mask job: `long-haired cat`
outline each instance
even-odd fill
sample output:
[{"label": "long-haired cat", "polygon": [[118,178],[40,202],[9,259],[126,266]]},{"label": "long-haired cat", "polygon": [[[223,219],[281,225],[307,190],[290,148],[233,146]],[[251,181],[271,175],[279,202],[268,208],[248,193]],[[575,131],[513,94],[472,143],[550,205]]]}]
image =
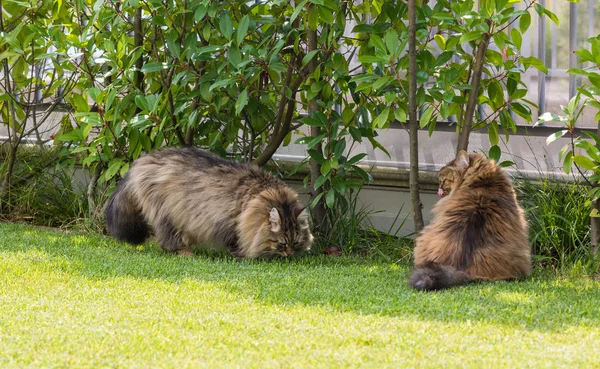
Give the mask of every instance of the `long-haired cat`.
[{"label": "long-haired cat", "polygon": [[139,158],[119,184],[107,203],[105,213],[108,232],[118,239],[134,244],[140,244],[149,237],[151,227],[160,246],[165,250],[190,255],[194,244],[210,244],[224,247],[231,255],[240,258],[253,258],[274,255],[288,256],[296,252],[309,250],[313,237],[310,232],[306,212],[296,193],[280,180],[255,166],[228,161],[201,149],[193,148],[170,148],[153,152]]},{"label": "long-haired cat", "polygon": [[443,198],[433,207],[434,218],[416,239],[414,254],[415,267],[409,282],[414,288],[426,290],[437,290],[474,280],[503,280],[528,276],[531,266],[530,246],[528,240],[528,226],[522,209],[517,201],[515,192],[508,177],[495,162],[475,153],[469,155],[464,151],[460,151],[455,159],[442,168],[439,173],[439,195]]}]

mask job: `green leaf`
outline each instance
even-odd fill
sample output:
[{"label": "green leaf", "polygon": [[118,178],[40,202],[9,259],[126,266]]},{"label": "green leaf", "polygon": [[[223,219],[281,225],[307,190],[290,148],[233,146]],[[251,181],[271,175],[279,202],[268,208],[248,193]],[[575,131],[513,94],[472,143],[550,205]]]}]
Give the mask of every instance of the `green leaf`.
[{"label": "green leaf", "polygon": [[523,118],[528,122],[530,122],[532,118],[531,117],[531,109],[527,106],[521,103],[517,102],[512,102],[510,106],[511,106],[512,111]]},{"label": "green leaf", "polygon": [[482,38],[482,32],[478,31],[471,31],[462,35],[460,39],[460,43],[466,43],[471,41],[478,40]]},{"label": "green leaf", "polygon": [[388,58],[383,57],[379,56],[369,55],[362,55],[358,57],[358,61],[361,63],[369,64],[376,63],[386,63],[389,61]]},{"label": "green leaf", "polygon": [[167,68],[166,64],[155,62],[151,62],[146,64],[141,68],[141,72],[145,73],[149,73],[159,71]]},{"label": "green leaf", "polygon": [[500,67],[503,63],[503,59],[502,55],[498,52],[494,50],[488,49],[486,52],[486,58],[495,66]]},{"label": "green leaf", "polygon": [[323,133],[315,137],[307,137],[311,140],[306,144],[307,148],[308,149],[312,149],[314,146],[323,141],[323,140],[326,136],[326,133]]},{"label": "green leaf", "polygon": [[325,194],[322,192],[315,197],[311,203],[311,208],[315,208],[323,196]]},{"label": "green leaf", "polygon": [[354,172],[360,176],[365,182],[369,183],[373,181],[373,178],[370,173],[367,172],[363,169],[355,165],[352,166]]},{"label": "green leaf", "polygon": [[387,50],[385,45],[383,41],[379,36],[375,34],[371,34],[370,37],[369,41],[375,48],[384,53],[386,53]]},{"label": "green leaf", "polygon": [[76,112],[88,112],[90,109],[88,103],[85,98],[85,97],[78,93],[72,92],[74,93],[69,94],[68,100],[72,105]]},{"label": "green leaf", "polygon": [[107,98],[105,104],[105,111],[109,111],[112,106],[112,102],[113,103],[116,96],[116,89],[110,89],[110,91],[107,96]]},{"label": "green leaf", "polygon": [[205,5],[200,4],[196,10],[194,14],[194,19],[196,22],[200,22],[204,17],[206,15],[207,9]]},{"label": "green leaf", "polygon": [[392,54],[396,53],[397,49],[398,49],[399,43],[398,33],[392,28],[391,28],[386,32],[385,36],[385,40],[386,46],[389,52]]},{"label": "green leaf", "polygon": [[513,43],[517,49],[518,50],[520,50],[522,45],[522,36],[520,32],[515,28],[512,28],[510,34],[511,34],[511,38]]},{"label": "green leaf", "polygon": [[449,51],[447,51],[442,53],[441,53],[435,61],[433,65],[433,67],[438,67],[443,65],[447,62],[453,57],[454,53]]},{"label": "green leaf", "polygon": [[313,149],[310,149],[307,151],[310,157],[318,163],[322,165],[324,162],[325,164],[325,160],[323,157],[322,153],[318,151]]},{"label": "green leaf", "polygon": [[403,110],[405,109],[400,107],[394,110],[394,116],[396,120],[402,123],[406,122],[407,118],[407,115],[405,110]]},{"label": "green leaf", "polygon": [[499,161],[501,155],[501,151],[499,147],[500,146],[494,145],[490,148],[488,155],[489,158],[497,162]]},{"label": "green leaf", "polygon": [[181,54],[181,47],[180,42],[178,38],[179,36],[176,30],[172,29],[166,34],[166,39],[167,47],[169,51],[175,58],[179,59]]},{"label": "green leaf", "polygon": [[548,74],[548,70],[547,68],[542,61],[535,57],[523,57],[521,60],[526,70],[531,66],[532,66],[545,74]]},{"label": "green leaf", "polygon": [[340,139],[336,144],[334,150],[334,155],[336,158],[340,158],[343,154],[346,147],[346,140],[344,139]]},{"label": "green leaf", "polygon": [[317,50],[313,50],[308,53],[303,57],[302,61],[302,65],[303,67],[306,66],[319,51],[318,48]]},{"label": "green leaf", "polygon": [[491,104],[493,108],[499,108],[503,105],[504,101],[504,93],[502,88],[500,84],[497,80],[491,80],[489,85],[488,86],[488,95],[492,103],[493,104]]},{"label": "green leaf", "polygon": [[600,146],[600,137],[599,137],[595,134],[591,132],[587,131],[583,131],[583,133],[587,135],[589,137],[594,140],[596,145],[599,146]]},{"label": "green leaf", "polygon": [[126,174],[129,169],[130,165],[129,163],[125,163],[121,168],[119,172],[120,176],[122,177]]},{"label": "green leaf", "polygon": [[345,126],[348,126],[352,121],[355,115],[355,114],[354,110],[352,106],[346,105],[343,110],[342,113],[342,119],[344,123]]},{"label": "green leaf", "polygon": [[307,2],[307,0],[305,0],[300,3],[300,4],[297,5],[292,14],[290,17],[289,23],[293,23],[294,21],[302,10],[304,10],[304,7]]},{"label": "green leaf", "polygon": [[142,111],[149,112],[150,110],[150,108],[146,99],[145,96],[140,95],[136,95],[138,96],[135,96],[135,103]]},{"label": "green leaf", "polygon": [[368,155],[365,153],[361,153],[354,156],[347,161],[346,164],[351,165],[355,164]]},{"label": "green leaf", "polygon": [[423,128],[428,125],[432,117],[433,113],[433,106],[430,105],[423,113],[420,118],[420,120],[419,124],[420,128]]},{"label": "green leaf", "polygon": [[577,155],[573,157],[573,159],[578,166],[587,170],[593,170],[597,167],[596,163],[595,163],[587,157],[581,155]]},{"label": "green leaf", "polygon": [[388,83],[394,79],[394,77],[390,76],[385,76],[377,79],[372,85],[373,90],[376,91],[378,90],[385,85],[389,84]]},{"label": "green leaf", "polygon": [[326,203],[328,208],[333,209],[333,208],[335,201],[335,191],[333,190],[331,190],[327,192],[326,199]]},{"label": "green leaf", "polygon": [[77,129],[65,134],[64,134],[57,138],[57,140],[62,141],[83,141],[80,130]]},{"label": "green leaf", "polygon": [[220,80],[211,85],[208,91],[210,92],[215,89],[218,88],[230,85],[231,83],[235,81],[235,79],[233,78],[228,78],[226,79]]},{"label": "green leaf", "polygon": [[498,124],[494,121],[490,123],[488,127],[488,131],[490,143],[493,146],[497,146],[499,141],[498,126]]},{"label": "green leaf", "polygon": [[568,130],[562,130],[557,132],[556,132],[549,136],[546,141],[546,145],[548,145],[560,138],[564,136],[567,132],[568,134]]},{"label": "green leaf", "polygon": [[600,152],[599,148],[588,141],[586,140],[579,140],[576,144],[575,146],[584,150],[591,159],[597,162],[600,162]]},{"label": "green leaf", "polygon": [[227,54],[229,61],[232,65],[233,66],[237,68],[238,66],[242,61],[242,56],[240,50],[238,46],[234,44],[232,44],[228,51],[228,54]]},{"label": "green leaf", "polygon": [[98,101],[98,95],[100,92],[100,90],[98,88],[94,87],[88,89],[87,94],[90,99],[96,103],[100,103]]},{"label": "green leaf", "polygon": [[554,113],[549,112],[545,112],[538,117],[538,120],[535,125],[536,126],[540,124],[544,124],[548,122],[555,122],[553,121],[560,122],[565,122],[569,119],[562,117]]},{"label": "green leaf", "polygon": [[321,120],[314,118],[316,117],[306,116],[308,117],[301,118],[299,121],[304,124],[310,126],[326,127]]},{"label": "green leaf", "polygon": [[527,14],[523,14],[519,19],[519,29],[521,32],[521,34],[525,33],[528,29],[531,23],[531,16],[528,12]]},{"label": "green leaf", "polygon": [[233,33],[233,25],[231,17],[230,18],[229,12],[224,12],[220,14],[219,24],[219,28],[221,32],[226,39],[226,40],[230,41]]},{"label": "green leaf", "polygon": [[246,35],[249,25],[249,19],[248,15],[244,15],[240,20],[236,32],[236,41],[239,46],[243,41]]},{"label": "green leaf", "polygon": [[372,121],[372,126],[371,124],[372,129],[378,128],[381,129],[385,126],[388,121],[389,113],[390,113],[390,109],[391,108],[387,107]]},{"label": "green leaf", "polygon": [[315,181],[313,187],[316,190],[322,186],[323,184],[327,182],[328,178],[324,176],[319,176]]},{"label": "green leaf", "polygon": [[319,25],[319,18],[318,7],[316,6],[312,6],[309,8],[308,17],[308,25],[311,30],[317,30],[317,29]]},{"label": "green leaf", "polygon": [[557,16],[552,12],[544,7],[537,3],[534,4],[535,9],[541,17],[544,14],[553,21],[556,25],[556,26],[560,26],[559,20]]},{"label": "green leaf", "polygon": [[511,161],[503,161],[499,163],[499,166],[504,168],[505,167],[510,167],[515,165],[515,163]]},{"label": "green leaf", "polygon": [[107,181],[111,179],[117,173],[121,167],[123,163],[123,159],[121,158],[114,158],[116,159],[112,159],[109,163],[108,168],[104,175],[105,180]]},{"label": "green leaf", "polygon": [[563,169],[566,174],[570,174],[573,160],[572,159],[573,155],[572,151],[569,151],[566,155],[563,164]]},{"label": "green leaf", "polygon": [[434,14],[430,17],[433,19],[443,21],[450,21],[455,22],[456,20],[456,16],[448,12],[439,12]]},{"label": "green leaf", "polygon": [[323,176],[327,176],[331,171],[332,167],[331,163],[332,165],[331,159],[327,159],[329,160],[325,160],[325,162],[321,165],[320,172]]},{"label": "green leaf", "polygon": [[247,105],[248,99],[248,92],[247,88],[242,91],[238,97],[238,98],[235,103],[235,109],[236,115],[239,115],[243,108]]},{"label": "green leaf", "polygon": [[438,46],[439,46],[441,50],[445,50],[446,48],[446,39],[440,34],[435,34],[434,39]]},{"label": "green leaf", "polygon": [[318,6],[318,13],[320,21],[324,23],[329,25],[333,24],[334,20],[334,16],[333,11],[324,6]]}]

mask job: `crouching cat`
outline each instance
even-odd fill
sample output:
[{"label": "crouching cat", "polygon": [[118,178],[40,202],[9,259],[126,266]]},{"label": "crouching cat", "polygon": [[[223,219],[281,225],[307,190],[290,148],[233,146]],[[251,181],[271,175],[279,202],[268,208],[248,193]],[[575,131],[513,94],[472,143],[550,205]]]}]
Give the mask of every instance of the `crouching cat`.
[{"label": "crouching cat", "polygon": [[201,149],[193,148],[171,148],[152,152],[139,158],[125,176],[109,199],[105,208],[106,223],[109,233],[118,239],[133,244],[140,244],[149,237],[151,227],[160,246],[165,250],[190,255],[194,244],[208,244],[222,246],[232,255],[239,258],[254,258],[272,255],[288,256],[296,252],[309,250],[313,239],[309,227],[306,213],[296,193],[280,180],[255,166],[228,161]]},{"label": "crouching cat", "polygon": [[437,290],[474,280],[503,280],[528,276],[531,266],[530,246],[528,240],[528,226],[522,209],[517,201],[515,193],[507,175],[492,161],[479,154],[468,154],[464,151],[460,151],[455,159],[442,168],[439,173],[439,195],[443,198],[433,207],[434,218],[416,239],[414,254],[415,268],[409,282],[414,288],[426,290]]}]

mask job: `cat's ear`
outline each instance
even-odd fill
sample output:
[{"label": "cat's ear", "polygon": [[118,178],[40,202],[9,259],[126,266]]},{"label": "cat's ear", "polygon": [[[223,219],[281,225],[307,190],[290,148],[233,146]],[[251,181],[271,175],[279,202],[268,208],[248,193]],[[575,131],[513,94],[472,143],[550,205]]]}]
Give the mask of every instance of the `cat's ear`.
[{"label": "cat's ear", "polygon": [[297,218],[302,215],[306,215],[305,211],[305,207],[301,204],[299,203],[298,202],[294,208],[294,217]]},{"label": "cat's ear", "polygon": [[463,150],[460,150],[455,161],[455,166],[462,170],[466,170],[468,168],[469,164],[469,156],[467,152]]},{"label": "cat's ear", "polygon": [[279,232],[281,229],[281,219],[278,211],[274,206],[270,211],[269,216],[269,220],[271,227],[272,232]]}]

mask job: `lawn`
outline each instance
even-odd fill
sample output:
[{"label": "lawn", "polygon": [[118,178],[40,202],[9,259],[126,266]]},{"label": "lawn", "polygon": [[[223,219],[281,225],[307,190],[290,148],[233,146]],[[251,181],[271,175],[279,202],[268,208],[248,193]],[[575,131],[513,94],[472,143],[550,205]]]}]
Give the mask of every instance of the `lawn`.
[{"label": "lawn", "polygon": [[165,254],[153,243],[135,248],[101,236],[38,229],[15,224],[0,224],[0,367],[145,368],[275,368],[307,368],[372,367],[376,368],[429,367],[507,368],[580,367],[600,367],[600,282],[584,277],[559,277],[538,271],[529,279],[517,282],[480,283],[437,293],[425,293],[411,290],[406,283],[410,267],[365,257],[331,257],[311,255],[289,260],[257,261],[236,261],[223,254],[204,253],[188,258]]}]

